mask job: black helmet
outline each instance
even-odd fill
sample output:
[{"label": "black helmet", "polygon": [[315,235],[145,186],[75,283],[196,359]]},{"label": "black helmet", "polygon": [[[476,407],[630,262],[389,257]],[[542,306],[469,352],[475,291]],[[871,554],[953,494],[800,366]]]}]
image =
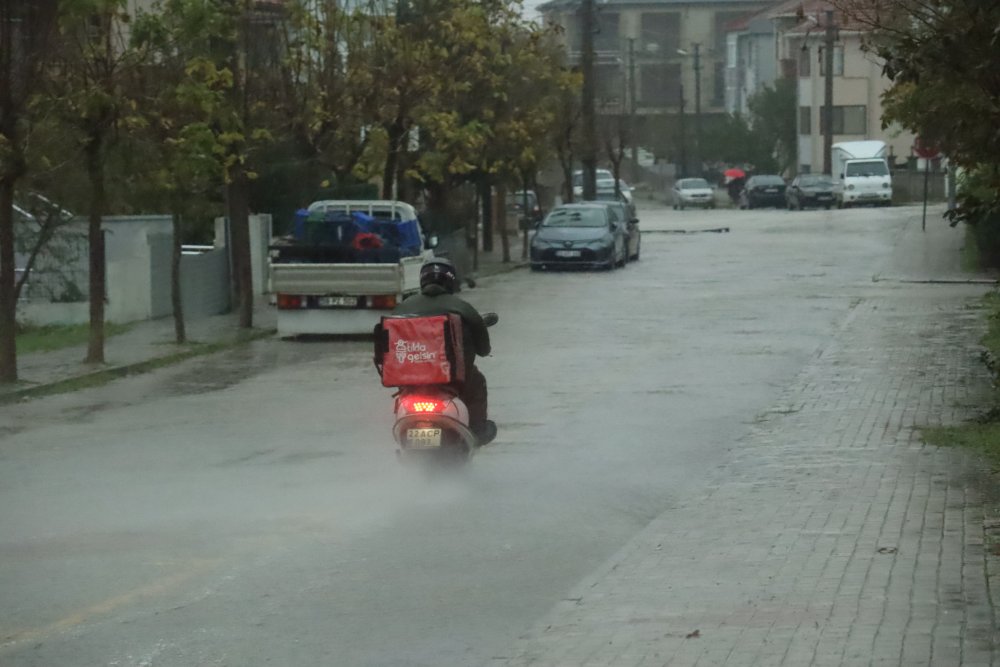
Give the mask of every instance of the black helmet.
[{"label": "black helmet", "polygon": [[458,284],[457,272],[453,263],[446,258],[436,257],[425,262],[421,268],[420,275],[420,285],[422,289],[432,284],[439,285],[451,294],[455,294]]}]

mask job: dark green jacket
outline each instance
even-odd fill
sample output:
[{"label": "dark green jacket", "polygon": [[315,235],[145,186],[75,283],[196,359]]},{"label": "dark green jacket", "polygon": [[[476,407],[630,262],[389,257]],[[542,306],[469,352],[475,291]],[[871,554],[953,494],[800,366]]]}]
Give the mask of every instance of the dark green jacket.
[{"label": "dark green jacket", "polygon": [[394,309],[393,315],[431,315],[458,314],[463,320],[463,343],[466,364],[470,366],[474,364],[476,355],[486,356],[491,352],[491,347],[488,330],[479,312],[467,302],[447,292],[444,288],[432,284],[422,289],[420,293],[411,296]]}]

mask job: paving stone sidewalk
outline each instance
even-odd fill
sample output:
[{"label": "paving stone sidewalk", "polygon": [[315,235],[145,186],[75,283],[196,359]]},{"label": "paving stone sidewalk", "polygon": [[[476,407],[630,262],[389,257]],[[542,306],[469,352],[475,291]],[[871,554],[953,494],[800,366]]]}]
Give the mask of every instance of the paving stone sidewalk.
[{"label": "paving stone sidewalk", "polygon": [[858,302],[831,339],[772,408],[751,427],[705,493],[663,513],[599,570],[553,609],[548,617],[493,664],[563,666],[935,665],[993,665],[997,660],[996,577],[998,558],[989,538],[996,481],[981,462],[963,452],[923,445],[916,427],[957,422],[972,415],[990,384],[975,347],[982,330],[980,315],[968,307],[971,298],[986,291],[968,285],[894,285]]}]

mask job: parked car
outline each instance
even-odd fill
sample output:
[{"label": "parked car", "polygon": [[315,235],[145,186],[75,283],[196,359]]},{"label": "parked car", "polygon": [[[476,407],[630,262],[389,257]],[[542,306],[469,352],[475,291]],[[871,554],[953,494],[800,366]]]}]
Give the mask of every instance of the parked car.
[{"label": "parked car", "polygon": [[[598,193],[609,190],[613,192],[615,189],[615,181],[613,177],[607,178],[603,177],[599,177],[596,182],[596,186]],[[618,189],[627,203],[633,204],[633,196],[631,187],[622,179],[618,179]]]},{"label": "parked car", "polygon": [[564,266],[571,267],[611,269],[626,262],[626,224],[614,215],[608,203],[593,203],[568,204],[555,207],[537,227],[530,245],[530,263],[532,271]]},{"label": "parked car", "polygon": [[796,177],[788,187],[785,193],[786,204],[789,210],[802,209],[811,206],[822,206],[829,210],[834,203],[833,180],[829,175],[819,174],[804,174]]},{"label": "parked car", "polygon": [[785,199],[786,183],[779,175],[754,175],[748,179],[740,195],[740,201],[739,205],[741,209],[751,209],[765,206],[782,207],[786,205]]},{"label": "parked car", "polygon": [[[598,168],[595,172],[597,190],[614,189],[615,178],[613,174],[610,170]],[[573,179],[572,183],[573,187],[574,197],[583,197],[583,170],[576,170],[573,175]],[[632,203],[633,197],[630,186],[623,180],[618,179],[619,189],[625,197],[629,203]]]},{"label": "parked car", "polygon": [[625,195],[624,191],[621,191],[620,194],[615,192],[613,185],[605,186],[599,184],[596,194],[596,201],[619,201],[625,204],[629,211],[629,218],[637,217],[634,201]]},{"label": "parked car", "polygon": [[673,187],[672,194],[673,210],[682,210],[687,206],[697,206],[705,208],[716,208],[714,188],[704,178],[684,178],[676,181]]},{"label": "parked car", "polygon": [[[507,203],[508,211],[512,212],[521,220],[525,221],[529,229],[534,226],[544,218],[544,213],[540,206],[536,192],[529,190],[527,191],[522,190],[513,192],[507,194]],[[525,200],[527,200],[527,214],[524,210]]]},{"label": "parked car", "polygon": [[609,204],[613,209],[617,217],[626,222],[626,260],[639,260],[641,235],[638,224],[639,220],[636,215],[634,206],[626,202],[623,195],[616,195],[613,190],[609,191],[598,191],[598,202]]}]

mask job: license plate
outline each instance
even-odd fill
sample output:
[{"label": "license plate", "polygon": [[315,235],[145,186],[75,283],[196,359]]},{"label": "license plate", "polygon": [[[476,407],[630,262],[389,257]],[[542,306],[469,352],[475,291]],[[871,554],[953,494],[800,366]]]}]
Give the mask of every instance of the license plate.
[{"label": "license plate", "polygon": [[873,199],[878,197],[878,195],[873,193],[862,193],[859,198],[864,199]]},{"label": "license plate", "polygon": [[559,250],[555,253],[557,257],[572,258],[581,257],[581,251],[573,250]]},{"label": "license plate", "polygon": [[317,301],[319,307],[357,307],[357,297],[337,296],[320,296]]},{"label": "license plate", "polygon": [[427,448],[439,447],[441,443],[442,430],[438,428],[416,428],[412,429],[408,429],[406,435],[410,447]]},{"label": "license plate", "polygon": [[764,192],[771,193],[777,193],[779,189],[775,188],[768,188],[764,190],[766,191]]},{"label": "license plate", "polygon": [[821,201],[824,200],[832,200],[832,196],[830,195],[819,195],[818,194],[817,199]]}]

